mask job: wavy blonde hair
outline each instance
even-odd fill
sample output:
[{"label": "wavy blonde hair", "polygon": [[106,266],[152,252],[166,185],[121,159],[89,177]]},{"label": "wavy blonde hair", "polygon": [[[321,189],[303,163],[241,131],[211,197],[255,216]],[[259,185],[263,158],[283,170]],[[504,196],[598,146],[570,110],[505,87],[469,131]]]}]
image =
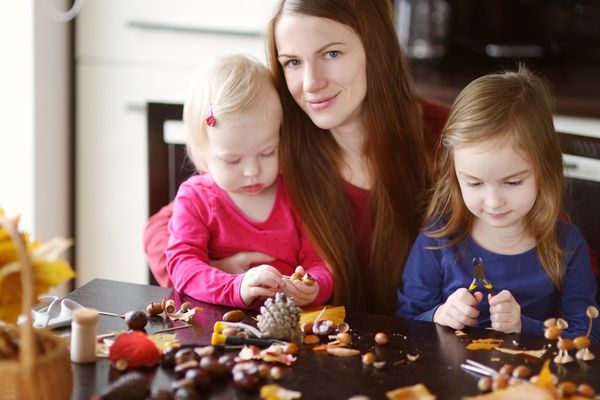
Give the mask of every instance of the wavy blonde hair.
[{"label": "wavy blonde hair", "polygon": [[211,108],[217,124],[227,120],[243,118],[252,118],[267,119],[282,115],[281,103],[278,96],[271,73],[267,66],[254,57],[238,54],[218,58],[206,73],[197,72],[190,92],[184,104],[183,118],[187,135],[187,152],[197,170],[201,173],[202,159],[208,139],[206,119]]},{"label": "wavy blonde hair", "polygon": [[[280,147],[280,162],[290,196],[320,254],[332,270],[335,282],[334,302],[352,310],[391,314],[394,310],[396,295],[404,264],[421,222],[422,213],[417,211],[421,195],[427,187],[425,144],[422,119],[410,76],[407,60],[399,45],[392,19],[391,1],[387,0],[281,0],[276,7],[267,32],[268,59],[285,110]],[[356,247],[356,239],[352,224],[351,207],[347,199],[339,169],[342,162],[340,148],[330,132],[317,127],[295,102],[288,90],[283,70],[278,61],[274,30],[282,14],[308,15],[328,19],[348,26],[359,36],[366,52],[367,93],[363,103],[363,126],[368,129],[363,150],[372,184],[370,198],[373,233],[369,266],[361,267],[370,273],[362,278]],[[370,288],[370,297],[366,296],[365,288]]]},{"label": "wavy blonde hair", "polygon": [[557,289],[561,290],[564,264],[557,236],[556,224],[561,206],[563,178],[563,166],[560,139],[554,129],[552,117],[552,94],[547,83],[523,66],[519,66],[518,71],[486,75],[473,81],[461,91],[451,108],[448,120],[442,134],[442,144],[436,167],[437,181],[434,185],[430,204],[426,213],[426,235],[436,238],[450,236],[449,247],[462,242],[470,232],[475,218],[464,205],[454,167],[454,148],[493,141],[508,141],[532,163],[538,191],[537,197],[532,208],[525,217],[525,227],[535,238],[538,257],[544,269]]}]

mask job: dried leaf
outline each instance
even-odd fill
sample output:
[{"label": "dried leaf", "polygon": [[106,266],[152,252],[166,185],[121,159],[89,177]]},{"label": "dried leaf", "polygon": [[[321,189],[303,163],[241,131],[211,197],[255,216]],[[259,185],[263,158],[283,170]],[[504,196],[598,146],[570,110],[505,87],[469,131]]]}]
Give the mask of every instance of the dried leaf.
[{"label": "dried leaf", "polygon": [[147,337],[158,347],[161,352],[167,349],[174,347],[180,347],[180,343],[175,334],[152,334]]},{"label": "dried leaf", "polygon": [[183,313],[181,310],[180,310],[174,313],[167,314],[170,319],[173,320],[180,320],[189,323],[191,323],[196,312],[204,310],[200,307],[194,307]]},{"label": "dried leaf", "polygon": [[282,387],[278,385],[270,384],[262,387],[260,391],[260,395],[261,399],[274,400],[293,400],[302,398],[302,393],[297,391],[293,391]]},{"label": "dried leaf", "polygon": [[[25,246],[30,256],[33,276],[34,299],[46,292],[52,287],[74,277],[74,273],[68,262],[55,258],[72,243],[62,239],[50,241],[46,245],[39,241],[32,243],[28,234],[22,234]],[[21,311],[22,290],[20,277],[21,265],[17,258],[16,244],[12,240],[6,228],[2,227],[0,231],[0,319],[10,323],[15,323]],[[4,216],[4,212],[0,207],[0,216]],[[18,219],[13,223],[18,224]]]},{"label": "dried leaf", "polygon": [[336,306],[326,305],[324,311],[322,306],[307,308],[301,312],[300,317],[299,326],[307,322],[314,322],[318,316],[320,320],[329,320],[333,321],[335,325],[342,323],[345,319],[345,310],[344,306]]},{"label": "dried leaf", "polygon": [[536,358],[540,358],[545,354],[546,350],[547,349],[533,350],[517,350],[500,347],[496,347],[495,350],[505,353],[513,355],[523,355],[530,356]]},{"label": "dried leaf", "polygon": [[502,339],[487,338],[483,339],[475,339],[465,348],[468,350],[492,350],[500,346],[503,341]]},{"label": "dried leaf", "polygon": [[358,349],[354,349],[339,347],[332,347],[334,348],[327,347],[327,352],[332,355],[339,357],[349,357],[356,356],[360,355],[360,351]]},{"label": "dried leaf", "polygon": [[546,359],[543,366],[538,375],[537,382],[536,380],[535,385],[544,388],[549,389],[554,391],[555,386],[552,374],[550,368],[550,360]]},{"label": "dried leaf", "polygon": [[391,400],[435,400],[437,397],[431,394],[424,384],[416,384],[416,385],[398,388],[391,391],[386,392],[386,397]]}]

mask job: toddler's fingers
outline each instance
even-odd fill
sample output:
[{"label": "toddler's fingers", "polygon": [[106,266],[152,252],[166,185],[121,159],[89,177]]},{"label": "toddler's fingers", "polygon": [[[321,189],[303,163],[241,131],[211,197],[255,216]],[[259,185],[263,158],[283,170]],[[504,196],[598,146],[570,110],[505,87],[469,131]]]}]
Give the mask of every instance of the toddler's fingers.
[{"label": "toddler's fingers", "polygon": [[277,290],[274,290],[270,288],[257,286],[254,286],[247,289],[250,296],[254,298],[261,297],[270,297],[274,296],[277,292]]}]

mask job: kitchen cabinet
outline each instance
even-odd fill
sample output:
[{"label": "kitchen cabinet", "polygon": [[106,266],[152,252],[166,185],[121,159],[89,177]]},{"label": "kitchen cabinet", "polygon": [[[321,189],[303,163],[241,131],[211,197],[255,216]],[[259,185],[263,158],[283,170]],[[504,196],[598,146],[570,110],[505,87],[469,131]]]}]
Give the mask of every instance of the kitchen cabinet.
[{"label": "kitchen cabinet", "polygon": [[216,57],[232,53],[250,54],[264,61],[265,54],[262,34],[273,7],[275,0],[221,0],[217,2],[208,0],[86,0],[76,23],[75,54],[76,88],[75,167],[75,267],[77,271],[77,287],[95,278],[112,279],[136,283],[148,283],[148,271],[142,246],[143,229],[148,218],[148,188],[146,124],[145,104],[149,101],[183,103],[195,72],[206,69]]}]

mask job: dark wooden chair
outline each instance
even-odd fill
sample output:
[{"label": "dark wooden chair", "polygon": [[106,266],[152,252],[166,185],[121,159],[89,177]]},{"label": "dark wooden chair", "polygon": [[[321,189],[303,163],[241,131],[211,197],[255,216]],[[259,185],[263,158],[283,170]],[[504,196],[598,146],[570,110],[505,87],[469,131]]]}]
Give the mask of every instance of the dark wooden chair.
[{"label": "dark wooden chair", "polygon": [[[576,177],[578,172],[585,168],[582,163],[588,161],[600,163],[600,138],[560,133],[564,153],[588,159],[581,162],[566,162],[566,170],[565,187],[563,200],[565,210],[570,217],[572,223],[578,225],[589,244],[592,260],[597,278],[599,276],[598,265],[600,253],[600,175],[584,177]],[[597,297],[600,303],[600,291]]]},{"label": "dark wooden chair", "polygon": [[[148,174],[149,206],[149,216],[156,214],[160,209],[174,199],[180,184],[195,173],[194,166],[187,157],[185,145],[180,143],[168,143],[165,139],[165,121],[182,121],[183,104],[153,103],[147,103]],[[149,283],[156,285],[157,281],[149,269]]]}]

